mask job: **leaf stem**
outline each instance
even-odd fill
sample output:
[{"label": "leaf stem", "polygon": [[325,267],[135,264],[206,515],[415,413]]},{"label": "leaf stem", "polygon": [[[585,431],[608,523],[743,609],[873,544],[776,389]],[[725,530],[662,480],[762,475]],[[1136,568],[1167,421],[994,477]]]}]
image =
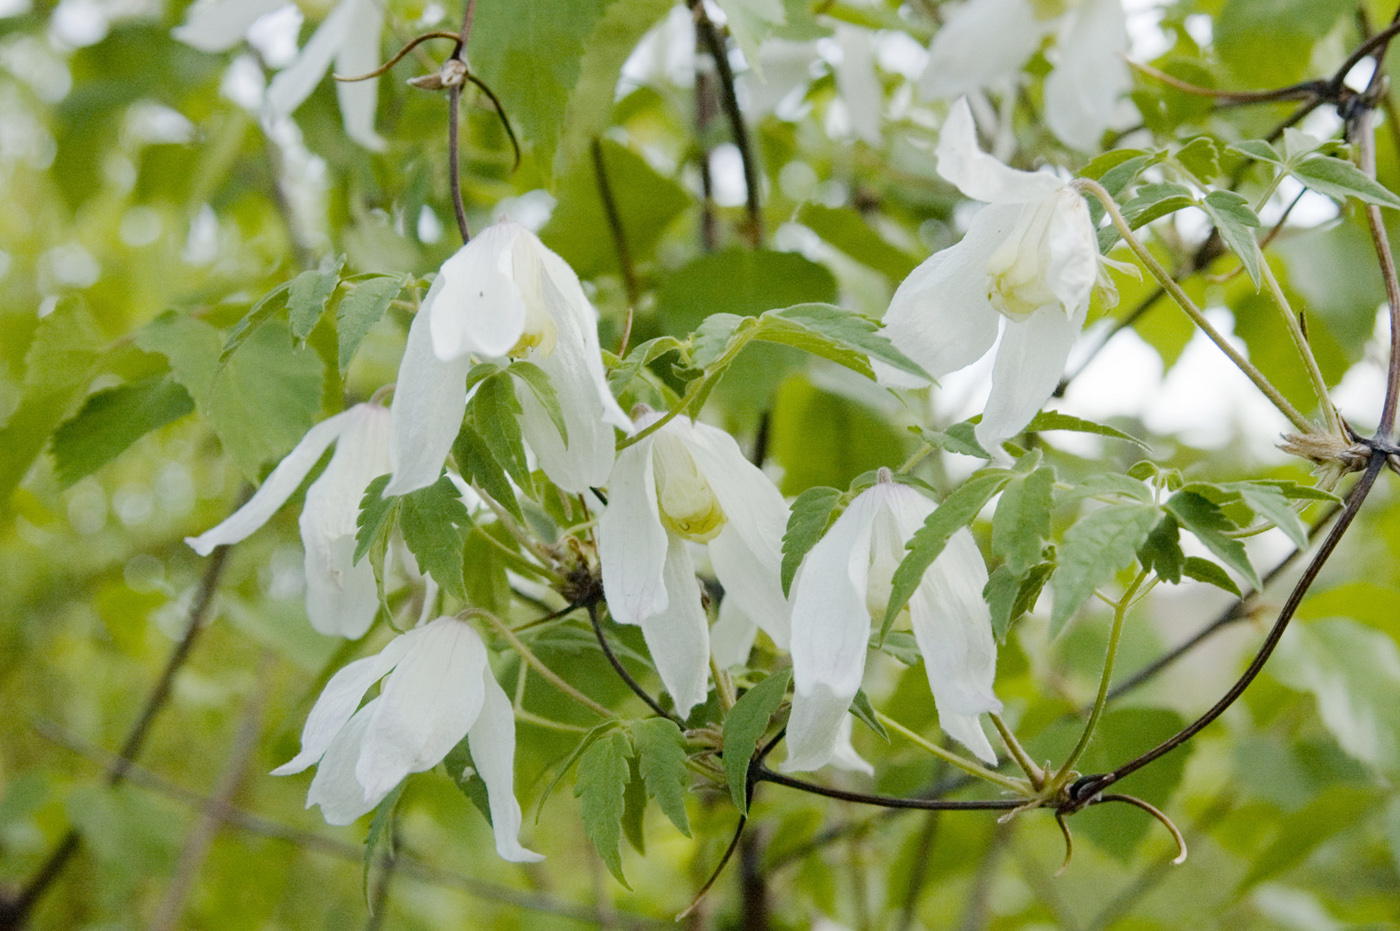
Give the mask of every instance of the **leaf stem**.
[{"label": "leaf stem", "polygon": [[1291,339],[1306,368],[1329,432],[1339,436],[1345,436],[1335,407],[1331,401],[1326,382],[1298,319],[1269,264],[1265,257],[1261,262],[1261,273],[1266,287],[1280,311]]},{"label": "leaf stem", "polygon": [[1033,794],[1025,781],[1003,775],[977,763],[966,759],[933,743],[881,712],[876,711],[876,717],[883,724],[930,754],[970,775],[987,781],[1023,796],[1029,796]]},{"label": "leaf stem", "polygon": [[1038,791],[1042,789],[1045,782],[1046,774],[1038,765],[1033,762],[1012,731],[999,714],[992,713],[989,716],[1002,739],[1009,753],[1029,779],[1032,786]]},{"label": "leaf stem", "polygon": [[565,695],[602,717],[613,718],[613,713],[597,702],[573,687],[547,666],[527,647],[503,621],[492,613],[481,608],[469,607],[462,612],[463,616],[479,618],[486,621],[500,636],[504,638],[528,665]]}]

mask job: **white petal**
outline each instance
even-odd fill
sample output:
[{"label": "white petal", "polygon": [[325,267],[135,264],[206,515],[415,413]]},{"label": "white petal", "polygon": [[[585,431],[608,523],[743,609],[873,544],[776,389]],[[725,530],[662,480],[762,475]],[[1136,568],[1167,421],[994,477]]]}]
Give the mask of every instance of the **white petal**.
[{"label": "white petal", "polygon": [[322,759],[308,792],[306,807],[319,805],[326,823],[334,825],[345,825],[353,822],[376,807],[387,792],[374,797],[367,797],[362,786],[355,776],[356,763],[361,752],[362,742],[370,719],[383,699],[376,698],[355,714],[336,734],[332,743]]},{"label": "white petal", "polygon": [[493,357],[504,356],[519,342],[525,325],[525,304],[520,285],[515,281],[511,259],[511,245],[524,229],[517,224],[503,221],[482,230],[443,264],[420,314],[427,314],[431,324],[433,350],[439,359],[448,360],[474,354]]},{"label": "white petal", "polygon": [[1086,0],[1068,14],[1056,44],[1057,52],[1055,67],[1044,81],[1044,114],[1047,125],[1060,140],[1083,151],[1096,151],[1105,130],[1115,123],[1121,98],[1132,86],[1128,67],[1122,56],[1128,47],[1126,20],[1120,0]]},{"label": "white petal", "polygon": [[1092,291],[1098,278],[1100,257],[1097,239],[1086,200],[1075,191],[1066,189],[1057,194],[1048,232],[1050,258],[1045,273],[1051,290],[1060,302],[1065,316],[1083,318],[1087,313]]},{"label": "white petal", "polygon": [[700,588],[692,560],[682,539],[667,532],[664,576],[668,602],[665,609],[641,620],[640,625],[650,654],[663,683],[670,694],[680,718],[686,718],[694,706],[705,701],[708,688],[710,651],[708,622],[702,605]]},{"label": "white petal", "polygon": [[966,98],[959,98],[953,105],[940,130],[937,152],[937,170],[940,175],[955,185],[968,197],[991,203],[1023,203],[1051,197],[1065,186],[1050,172],[1026,172],[1008,167],[980,148],[974,121]]},{"label": "white petal", "polygon": [[710,630],[711,654],[717,666],[724,669],[747,663],[758,631],[758,625],[745,614],[737,599],[727,593],[720,603],[717,620]]},{"label": "white petal", "polygon": [[793,710],[787,733],[789,757],[784,767],[793,770],[816,769],[828,762],[834,749],[839,723],[860,687],[871,624],[866,598],[873,521],[885,500],[870,490],[859,495],[805,558],[800,576],[795,580],[792,593],[792,634],[790,647],[794,678]]},{"label": "white petal", "polygon": [[857,136],[870,145],[878,145],[881,140],[881,121],[884,93],[876,72],[870,30],[838,22],[835,26],[835,36],[842,52],[841,59],[836,68],[836,78],[839,89]]},{"label": "white petal", "polygon": [[618,454],[608,485],[608,504],[598,522],[598,551],[604,589],[611,616],[619,623],[639,625],[647,617],[665,610],[668,600],[663,574],[667,545],[667,534],[661,522],[656,494],[651,439],[646,437]]},{"label": "white petal", "polygon": [[[434,354],[426,302],[410,326],[391,407],[391,429],[389,456],[393,477],[383,493],[387,495],[401,495],[432,484],[439,478],[445,460],[460,429],[466,406],[465,378],[473,363],[468,357],[444,363]],[[443,279],[440,275],[430,290],[427,300],[431,302]]]},{"label": "white petal", "polygon": [[[360,75],[374,70],[380,65],[380,39],[383,27],[383,7],[375,0],[352,0],[355,6],[353,27],[341,45],[335,59],[337,73],[344,76]],[[355,82],[336,81],[337,95],[347,136],[371,151],[383,151],[386,142],[375,132],[374,125],[378,99],[378,78]]]},{"label": "white petal", "polygon": [[274,469],[249,501],[223,522],[200,536],[186,538],[186,542],[201,556],[207,556],[216,546],[240,542],[266,523],[299,486],[330,445],[348,427],[350,411],[346,411],[328,418],[313,426],[286,457]]},{"label": "white petal", "polygon": [[[991,630],[990,612],[981,594],[988,580],[985,564],[969,531],[965,527],[956,532],[928,570],[910,601],[911,622],[941,719],[954,716],[973,716],[985,712],[1000,712],[1002,705],[993,692],[997,651]],[[944,730],[961,741],[982,758],[995,763],[995,757],[974,718],[971,727],[943,724]],[[966,739],[974,733],[981,739]]]},{"label": "white petal", "polygon": [[463,737],[480,712],[483,699],[483,672],[487,664],[487,650],[472,627],[454,618],[444,616],[402,636],[411,642],[408,650],[381,687],[381,699],[365,733],[362,750],[355,772],[367,796],[383,796],[409,773],[426,771],[440,761]]},{"label": "white petal", "polygon": [[301,772],[323,756],[339,732],[353,716],[365,692],[395,666],[403,656],[409,644],[401,636],[388,643],[379,654],[350,662],[331,677],[310,712],[303,730],[301,751],[292,760],[272,771],[272,775],[284,775]]},{"label": "white petal", "polygon": [[1051,25],[1037,20],[1028,0],[969,0],[951,13],[934,36],[926,66],[918,85],[924,97],[948,98],[966,94],[1016,76],[1038,48]]},{"label": "white petal", "polygon": [[[938,707],[939,724],[942,730],[969,749],[978,758],[991,765],[995,766],[997,762],[996,754],[987,738],[978,715],[963,715],[952,712],[946,712],[942,707]],[[935,706],[940,705],[935,695]]]},{"label": "white petal", "polygon": [[[989,280],[987,262],[1013,228],[1022,211],[1020,205],[989,205],[976,212],[962,241],[933,255],[916,268],[897,289],[883,318],[887,338],[935,379],[960,369],[981,358],[994,343],[1002,317],[988,300]],[[927,384],[921,379],[874,360],[873,365],[880,383],[891,387],[917,387]]]},{"label": "white petal", "polygon": [[342,0],[318,28],[293,62],[273,79],[267,91],[267,106],[276,116],[290,115],[310,96],[325,75],[332,60],[355,26],[356,0]]},{"label": "white petal", "polygon": [[1083,321],[1083,315],[1068,319],[1059,307],[1047,305],[1023,321],[1008,321],[994,364],[991,390],[982,420],[975,429],[976,438],[983,448],[994,452],[1004,440],[1018,434],[1050,398],[1064,370],[1065,364]]},{"label": "white petal", "polygon": [[688,434],[686,442],[698,469],[705,477],[727,518],[723,531],[710,544],[710,555],[716,573],[728,596],[737,598],[745,613],[767,632],[779,648],[787,649],[790,627],[790,608],[782,593],[780,576],[782,539],[790,511],[773,482],[744,456],[731,434],[703,423],[691,424],[679,417],[673,423]]},{"label": "white petal", "polygon": [[359,564],[352,563],[357,541],[353,535],[345,535],[326,542],[319,535],[306,544],[304,562],[308,619],[315,630],[325,635],[357,639],[368,631],[380,607],[374,571],[369,558],[362,559]]},{"label": "white petal", "polygon": [[514,714],[511,702],[486,665],[482,671],[484,690],[481,711],[467,733],[473,763],[486,788],[497,852],[503,859],[513,862],[535,862],[543,859],[542,855],[524,848],[517,837],[522,823],[522,811],[514,793],[514,758],[516,742]]},{"label": "white petal", "polygon": [[288,0],[214,0],[192,6],[185,22],[172,30],[172,37],[201,51],[212,53],[224,51],[240,42],[254,21],[266,13],[286,5]]},{"label": "white petal", "polygon": [[873,777],[874,767],[856,752],[852,743],[852,733],[854,718],[847,714],[839,725],[834,749],[829,764],[843,770],[862,773]]}]

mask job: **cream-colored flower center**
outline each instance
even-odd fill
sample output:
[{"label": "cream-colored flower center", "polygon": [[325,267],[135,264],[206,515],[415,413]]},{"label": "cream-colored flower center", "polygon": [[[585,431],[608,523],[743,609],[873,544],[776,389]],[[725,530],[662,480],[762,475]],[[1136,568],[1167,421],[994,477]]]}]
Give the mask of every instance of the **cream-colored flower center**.
[{"label": "cream-colored flower center", "polygon": [[512,242],[510,253],[513,279],[520,291],[525,307],[524,327],[520,339],[509,353],[512,357],[522,359],[534,352],[541,358],[546,358],[554,351],[558,334],[557,325],[545,306],[542,290],[544,271],[540,258],[527,236],[520,235]]},{"label": "cream-colored flower center", "polygon": [[[889,507],[882,506],[877,513],[871,527],[870,558],[865,596],[867,609],[876,624],[882,621],[888,608],[892,590],[892,578],[905,554],[905,547],[893,514]],[[900,616],[907,614],[907,605]]]},{"label": "cream-colored flower center", "polygon": [[698,542],[708,542],[720,533],[727,519],[717,498],[680,438],[659,433],[652,444],[656,491],[661,518],[668,527],[681,537]]},{"label": "cream-colored flower center", "polygon": [[1041,307],[1058,302],[1048,283],[1051,257],[1050,228],[1057,204],[1057,198],[1048,198],[1023,210],[1011,231],[989,258],[986,268],[989,278],[988,299],[996,310],[1012,320],[1024,320]]},{"label": "cream-colored flower center", "polygon": [[1061,17],[1071,8],[1079,4],[1073,0],[1030,0],[1030,4],[1034,18],[1038,21],[1045,22]]}]

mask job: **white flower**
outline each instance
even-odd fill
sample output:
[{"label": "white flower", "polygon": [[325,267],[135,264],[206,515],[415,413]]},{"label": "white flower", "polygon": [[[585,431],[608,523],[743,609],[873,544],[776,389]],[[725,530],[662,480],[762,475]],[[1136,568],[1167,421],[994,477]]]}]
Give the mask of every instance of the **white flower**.
[{"label": "white flower", "polygon": [[[273,118],[289,116],[312,94],[334,61],[337,73],[348,76],[366,73],[380,66],[380,38],[385,18],[381,0],[341,0],[288,67],[279,72],[268,89],[267,106]],[[258,17],[285,4],[282,0],[217,0],[194,6],[185,23],[172,31],[174,38],[205,52],[225,51],[239,41]],[[378,152],[386,145],[373,129],[378,97],[377,78],[359,82],[336,82],[336,90],[347,135],[364,147]]]},{"label": "white flower", "polygon": [[1014,80],[1048,34],[1058,33],[1050,56],[1054,66],[1044,83],[1045,120],[1051,131],[1067,145],[1086,151],[1096,150],[1105,129],[1122,123],[1120,102],[1131,86],[1130,74],[1122,57],[1129,43],[1121,0],[970,0],[955,10],[934,37],[921,85],[923,94],[948,99]]},{"label": "white flower", "polygon": [[[517,838],[523,817],[513,787],[515,728],[512,704],[491,673],[485,644],[469,625],[452,617],[441,617],[395,638],[377,655],[352,662],[335,674],[312,709],[303,730],[301,753],[272,773],[277,776],[297,773],[320,761],[308,795],[307,806],[319,805],[328,824],[349,824],[375,807],[406,775],[431,769],[466,736],[476,773],[486,786],[497,851],[503,859],[518,862],[537,861],[543,857],[523,847]],[[384,680],[378,697],[359,708],[364,693],[378,680]]]},{"label": "white flower", "polygon": [[[974,123],[966,100],[957,100],[942,128],[937,153],[939,172],[969,197],[989,203],[974,215],[963,241],[928,258],[898,288],[884,317],[887,337],[935,379],[966,366],[983,356],[996,340],[1000,323],[1005,319],[985,412],[975,431],[980,445],[990,451],[1025,427],[1052,394],[1086,316],[1100,261],[1096,235],[1085,199],[1049,171],[1030,173],[1009,168],[978,148]],[[881,384],[911,388],[923,384],[922,380],[875,362]]]},{"label": "white flower", "polygon": [[[788,644],[788,607],[780,586],[781,543],[789,511],[772,481],[744,457],[734,439],[722,430],[679,416],[619,454],[608,483],[608,505],[598,523],[598,549],[604,589],[611,616],[620,623],[639,625],[659,674],[682,718],[706,698],[711,637],[687,541],[708,544],[710,561],[736,614],[726,613],[728,627],[758,623],[782,649]],[[730,631],[725,661],[732,661],[752,643],[752,633]],[[639,430],[654,422],[660,415],[650,414],[637,421]]]},{"label": "white flower", "polygon": [[389,411],[376,404],[360,404],[316,424],[270,474],[248,503],[220,524],[202,535],[185,540],[201,555],[208,555],[216,546],[237,543],[264,525],[293,493],[332,443],[337,446],[326,468],[307,491],[299,523],[305,553],[306,603],[312,627],[323,633],[355,639],[365,634],[380,607],[372,568],[366,559],[354,565],[356,520],[365,488],[374,478],[388,472]]},{"label": "white flower", "polygon": [[[883,480],[856,497],[823,538],[810,551],[793,586],[791,628],[794,698],[786,737],[789,753],[784,769],[799,771],[816,769],[832,760],[843,720],[861,684],[872,623],[882,621],[889,602],[892,575],[905,554],[905,544],[935,507],[928,499],[911,488]],[[942,729],[990,764],[996,758],[976,716],[1002,709],[992,690],[996,658],[989,611],[981,595],[989,575],[969,531],[962,529],[955,533],[923,578],[908,605],[908,615],[924,663]]]},{"label": "white flower", "polygon": [[526,358],[546,372],[558,393],[568,437],[567,445],[533,391],[519,390],[523,435],[548,477],[567,492],[580,493],[607,480],[615,454],[614,427],[629,428],[631,423],[608,390],[597,334],[597,317],[571,267],[523,226],[503,220],[481,232],[444,263],[410,328],[392,407],[393,421],[390,454],[394,474],[385,494],[402,494],[435,482],[461,425],[467,399],[464,381],[475,360],[509,361],[509,357]]}]

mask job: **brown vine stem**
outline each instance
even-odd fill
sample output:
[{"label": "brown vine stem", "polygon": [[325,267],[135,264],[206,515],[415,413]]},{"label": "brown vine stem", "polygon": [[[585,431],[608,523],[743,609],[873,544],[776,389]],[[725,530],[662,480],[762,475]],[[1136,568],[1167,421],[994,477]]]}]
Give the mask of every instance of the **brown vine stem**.
[{"label": "brown vine stem", "polygon": [[586,605],[592,626],[597,640],[606,657],[617,674],[632,691],[659,716],[670,719],[684,730],[684,722],[669,713],[641,686],[620,661],[608,642],[603,630],[597,601],[592,601]]},{"label": "brown vine stem", "polygon": [[[231,547],[224,545],[215,548],[205,569],[188,615],[184,633],[172,652],[140,715],[108,769],[104,782],[109,789],[123,783],[145,744],[153,725],[171,697],[175,678],[187,662],[200,635],[206,625]],[[0,931],[16,931],[24,927],[36,905],[62,874],[81,844],[81,836],[76,828],[70,828],[30,880],[16,895],[0,900]],[[246,488],[234,510],[250,496]]]},{"label": "brown vine stem", "polygon": [[628,303],[625,322],[617,353],[619,358],[624,357],[630,338],[635,310],[639,302],[640,290],[626,233],[607,172],[601,138],[595,136],[590,143],[591,154],[599,195],[610,230]]},{"label": "brown vine stem", "polygon": [[[457,80],[449,89],[449,181],[455,216],[461,238],[464,244],[471,240],[461,188],[460,166],[459,113],[463,82]],[[448,59],[462,62],[462,54],[469,40],[474,18],[476,0],[466,0],[463,15],[463,23],[451,56]]]},{"label": "brown vine stem", "polygon": [[751,777],[754,782],[769,782],[827,798],[894,809],[921,810],[994,810],[1007,811],[1023,807],[1025,799],[958,800],[894,797],[846,791],[795,778],[776,772],[764,765],[755,765],[751,770]]},{"label": "brown vine stem", "polygon": [[730,124],[733,141],[740,153],[746,187],[747,226],[745,233],[750,245],[756,246],[763,240],[763,228],[760,204],[760,183],[756,155],[737,97],[734,73],[730,64],[725,40],[704,9],[702,0],[692,0],[691,7],[699,35],[714,61],[720,84],[720,102]]}]

